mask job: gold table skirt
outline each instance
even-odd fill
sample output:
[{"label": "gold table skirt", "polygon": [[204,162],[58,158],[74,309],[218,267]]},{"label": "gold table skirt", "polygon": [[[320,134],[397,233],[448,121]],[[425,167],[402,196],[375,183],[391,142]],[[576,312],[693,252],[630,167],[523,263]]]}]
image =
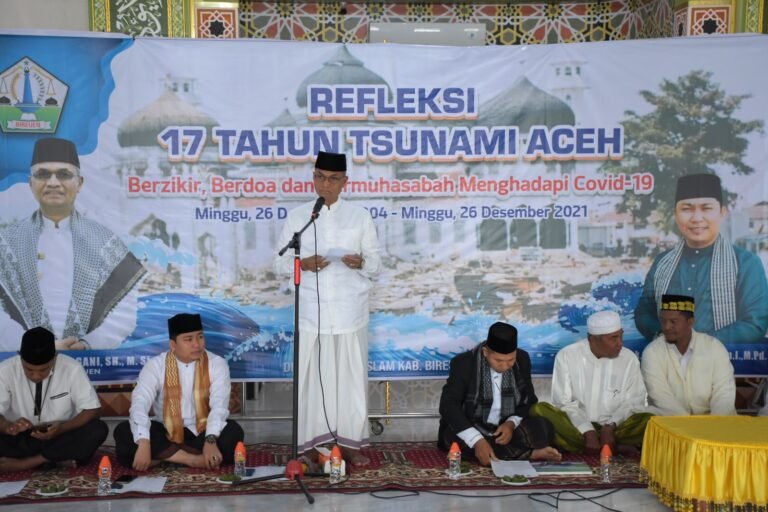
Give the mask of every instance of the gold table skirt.
[{"label": "gold table skirt", "polygon": [[768,511],[768,417],[730,416],[697,416],[669,417],[655,416],[650,419],[645,433],[641,461],[641,469],[651,491],[659,497],[662,502],[677,511],[689,511],[704,505],[732,509],[744,509]]}]

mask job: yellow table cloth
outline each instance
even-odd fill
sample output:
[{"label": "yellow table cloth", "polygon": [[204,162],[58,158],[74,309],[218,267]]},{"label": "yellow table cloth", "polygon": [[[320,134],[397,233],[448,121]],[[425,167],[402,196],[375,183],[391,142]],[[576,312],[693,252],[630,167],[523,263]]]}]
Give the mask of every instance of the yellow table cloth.
[{"label": "yellow table cloth", "polygon": [[655,416],[649,420],[645,433],[641,461],[641,469],[651,491],[659,497],[662,502],[677,511],[691,511],[694,506],[703,503],[719,506],[742,507],[750,505],[758,510],[768,510],[768,427],[768,417],[732,416],[697,416],[669,417]]}]

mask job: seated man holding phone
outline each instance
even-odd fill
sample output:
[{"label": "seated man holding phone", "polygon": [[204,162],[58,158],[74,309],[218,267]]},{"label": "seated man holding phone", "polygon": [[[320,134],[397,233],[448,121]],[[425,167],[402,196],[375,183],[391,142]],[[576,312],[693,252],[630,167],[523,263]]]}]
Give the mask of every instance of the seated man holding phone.
[{"label": "seated man holding phone", "polygon": [[87,464],[108,435],[108,426],[100,420],[101,404],[81,364],[72,358],[56,352],[54,334],[42,327],[35,327],[23,333],[19,354],[0,363],[0,472],[19,471],[59,464]]}]

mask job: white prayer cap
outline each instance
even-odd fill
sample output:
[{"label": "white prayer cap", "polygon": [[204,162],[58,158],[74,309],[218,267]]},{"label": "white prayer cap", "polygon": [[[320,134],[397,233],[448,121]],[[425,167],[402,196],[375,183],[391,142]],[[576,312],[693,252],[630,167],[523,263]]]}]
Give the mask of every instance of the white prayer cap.
[{"label": "white prayer cap", "polygon": [[602,311],[592,314],[587,321],[587,329],[589,334],[598,335],[613,333],[622,329],[620,317],[615,311]]}]

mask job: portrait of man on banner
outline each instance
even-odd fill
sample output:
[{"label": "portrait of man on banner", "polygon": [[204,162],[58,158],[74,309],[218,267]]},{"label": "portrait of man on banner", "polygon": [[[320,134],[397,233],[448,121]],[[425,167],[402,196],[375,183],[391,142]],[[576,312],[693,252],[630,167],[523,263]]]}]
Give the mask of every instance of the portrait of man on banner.
[{"label": "portrait of man on banner", "polygon": [[133,330],[136,324],[138,284],[147,271],[115,233],[100,223],[85,217],[76,210],[75,201],[84,183],[76,147],[72,141],[59,138],[43,138],[36,142],[31,160],[29,186],[40,206],[32,215],[0,230],[0,321],[5,333],[0,342],[0,351],[16,351],[22,332],[34,327],[44,327],[55,334],[57,350],[109,349],[117,347]]},{"label": "portrait of man on banner", "polygon": [[696,331],[711,335],[724,343],[758,343],[764,339],[768,325],[768,284],[763,264],[757,255],[730,243],[721,232],[721,224],[728,213],[723,201],[723,192],[720,177],[710,174],[683,175],[678,181],[675,198],[674,218],[682,238],[675,247],[658,255],[646,277],[641,298],[635,311],[635,322],[639,332],[648,340],[653,340],[661,330],[659,312],[662,294],[684,295],[694,297],[697,307],[694,327]]}]

